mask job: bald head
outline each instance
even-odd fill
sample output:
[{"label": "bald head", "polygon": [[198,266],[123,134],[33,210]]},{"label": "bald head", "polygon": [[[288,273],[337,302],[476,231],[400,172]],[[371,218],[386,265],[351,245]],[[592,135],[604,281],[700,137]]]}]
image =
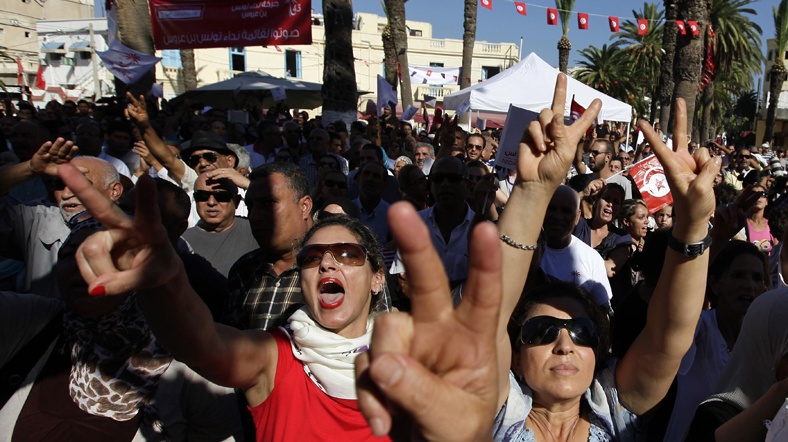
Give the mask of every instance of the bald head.
[{"label": "bald head", "polygon": [[[113,202],[118,202],[123,192],[123,187],[120,181],[118,172],[108,161],[94,157],[86,157],[77,157],[71,160],[71,164],[83,173],[87,179],[91,182],[92,186]],[[54,193],[55,200],[59,206],[64,220],[68,222],[76,215],[86,210],[80,201],[67,186],[58,180]]]},{"label": "bald head", "polygon": [[548,205],[544,220],[543,227],[548,247],[559,249],[567,247],[571,241],[572,231],[579,220],[580,212],[580,198],[577,192],[568,186],[562,185],[557,188]]}]

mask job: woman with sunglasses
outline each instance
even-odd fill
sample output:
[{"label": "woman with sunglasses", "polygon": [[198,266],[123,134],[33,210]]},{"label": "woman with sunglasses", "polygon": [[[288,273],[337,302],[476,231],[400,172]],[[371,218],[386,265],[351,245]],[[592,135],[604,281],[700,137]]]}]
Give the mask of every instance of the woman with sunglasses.
[{"label": "woman with sunglasses", "polygon": [[[655,407],[666,394],[678,370],[682,357],[690,346],[703,303],[709,252],[703,253],[708,235],[707,222],[714,209],[712,182],[720,160],[710,160],[705,149],[691,157],[685,147],[672,152],[645,121],[640,126],[664,167],[677,206],[677,219],[662,274],[650,302],[648,320],[643,332],[619,361],[609,361],[608,320],[581,292],[563,285],[553,285],[525,297],[525,307],[514,323],[520,327],[513,335],[514,352],[499,327],[499,411],[494,424],[495,440],[626,440],[634,438],[638,417]],[[552,111],[541,111],[539,122],[529,125],[519,149],[517,181],[499,223],[503,248],[503,318],[512,312],[520,297],[526,278],[522,269],[529,267],[546,207],[555,189],[567,173],[577,142],[598,111],[600,103],[596,101],[589,107],[591,120],[585,120],[588,111],[572,126],[564,127],[565,79],[560,75]],[[686,105],[677,99],[674,146],[685,146]],[[505,373],[511,362],[513,372],[510,377]]]},{"label": "woman with sunglasses", "polygon": [[140,179],[136,217],[132,220],[96,191],[76,169],[66,167],[62,172],[65,181],[73,184],[92,214],[107,227],[106,233],[89,237],[77,253],[80,271],[89,283],[90,296],[122,293],[137,289],[140,304],[153,331],[174,356],[216,383],[244,391],[255,424],[257,441],[308,440],[377,440],[358,408],[356,401],[354,361],[358,354],[368,350],[374,317],[378,310],[385,281],[382,256],[374,234],[357,220],[343,216],[332,217],[317,223],[306,234],[295,262],[299,265],[304,306],[289,318],[287,327],[269,332],[258,330],[242,331],[213,322],[209,311],[190,286],[181,262],[169,244],[160,222],[152,180]]}]

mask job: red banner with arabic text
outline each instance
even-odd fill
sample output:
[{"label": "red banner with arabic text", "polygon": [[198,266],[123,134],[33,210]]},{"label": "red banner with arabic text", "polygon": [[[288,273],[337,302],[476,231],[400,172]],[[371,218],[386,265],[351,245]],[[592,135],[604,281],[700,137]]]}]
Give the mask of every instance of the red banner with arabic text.
[{"label": "red banner with arabic text", "polygon": [[653,155],[640,161],[632,166],[628,171],[629,175],[633,178],[641,194],[642,198],[648,207],[650,213],[654,213],[665,206],[674,203],[663,168],[656,156]]},{"label": "red banner with arabic text", "polygon": [[213,1],[209,0],[149,0],[154,40],[157,49],[172,49],[282,45],[308,45],[312,43],[311,26],[311,0],[266,0],[262,1],[240,0]]}]

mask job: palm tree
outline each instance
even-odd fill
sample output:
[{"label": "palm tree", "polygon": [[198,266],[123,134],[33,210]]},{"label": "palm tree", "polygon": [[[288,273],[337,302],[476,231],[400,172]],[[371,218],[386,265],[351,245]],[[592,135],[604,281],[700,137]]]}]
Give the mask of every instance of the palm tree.
[{"label": "palm tree", "polygon": [[323,12],[325,20],[325,32],[324,69],[322,93],[323,101],[323,121],[330,122],[335,122],[340,119],[348,124],[356,120],[357,112],[357,90],[352,41],[352,26],[353,20],[352,0],[323,0]]},{"label": "palm tree", "polygon": [[569,56],[572,46],[570,41],[567,36],[569,29],[569,22],[572,12],[574,6],[575,0],[555,0],[561,22],[563,34],[561,38],[558,42],[557,47],[559,54],[559,70],[566,74]]},{"label": "palm tree", "polygon": [[770,72],[770,96],[765,131],[762,142],[772,142],[773,136],[777,107],[782,87],[788,75],[788,71],[784,63],[785,52],[788,47],[788,0],[781,0],[779,7],[773,7],[774,22],[775,26],[776,50],[776,54]]},{"label": "palm tree", "polygon": [[614,43],[613,45],[603,45],[601,49],[591,45],[578,53],[582,58],[578,63],[578,68],[573,75],[577,80],[616,99],[633,104],[639,114],[642,114],[645,107],[645,102],[633,75],[637,72],[626,51]]},{"label": "palm tree", "polygon": [[[407,50],[408,46],[408,37],[404,3],[408,0],[386,0],[382,2],[388,22],[382,34],[385,62],[385,78],[396,89],[399,82],[399,72],[408,73],[409,69]],[[413,103],[413,97],[411,89],[410,76],[406,74],[401,76],[401,102],[403,109]]]},{"label": "palm tree", "polygon": [[197,88],[198,83],[195,62],[195,55],[193,49],[182,49],[179,51],[181,60],[184,86],[184,92]]},{"label": "palm tree", "polygon": [[678,30],[674,20],[677,18],[677,0],[664,0],[665,14],[666,23],[663,28],[662,45],[662,53],[660,67],[660,73],[656,99],[660,107],[659,120],[664,128],[670,127],[670,115],[674,86],[674,67]]},{"label": "palm tree", "polygon": [[628,20],[621,25],[621,32],[611,35],[611,39],[617,39],[614,45],[626,45],[626,51],[630,62],[638,73],[633,78],[643,89],[639,96],[650,96],[651,102],[649,116],[652,121],[656,117],[658,85],[657,80],[660,70],[660,63],[663,29],[663,11],[654,3],[645,3],[640,11],[631,10],[635,19],[647,19],[651,23],[646,35],[639,35],[636,22]]},{"label": "palm tree", "polygon": [[[754,0],[714,0],[710,10],[710,21],[715,34],[712,59],[716,67],[715,73],[724,76],[725,82],[723,96],[752,88],[752,76],[760,74],[763,55],[760,49],[762,29],[750,20],[749,16],[754,16],[756,12],[747,6]],[[720,113],[713,119],[711,110],[717,106],[715,87],[718,82],[715,75],[703,91],[701,102],[703,112],[700,116],[700,140],[713,138],[715,134],[710,131],[714,120],[720,121]]]},{"label": "palm tree", "polygon": [[[464,23],[463,46],[462,65],[460,75],[460,90],[469,87],[471,83],[471,74],[476,31],[477,11],[477,0],[465,0],[464,5]],[[467,124],[470,120],[470,112],[466,112],[462,117],[460,121],[461,124]]]},{"label": "palm tree", "polygon": [[[687,133],[692,135],[696,103],[703,57],[703,38],[694,38],[688,29],[686,35],[678,35],[676,56],[674,66],[675,79],[674,98],[683,98],[686,104],[688,118],[687,125]],[[700,37],[705,35],[705,26],[708,22],[710,0],[680,0],[678,4],[678,19],[695,20],[701,28]]]},{"label": "palm tree", "polygon": [[[121,43],[130,48],[152,56],[155,52],[152,33],[152,27],[150,19],[150,13],[147,2],[128,0],[114,0],[117,11],[117,25]],[[124,96],[127,90],[136,96],[149,92],[155,80],[155,68],[153,68],[134,85],[128,85],[115,78],[116,96]]]}]

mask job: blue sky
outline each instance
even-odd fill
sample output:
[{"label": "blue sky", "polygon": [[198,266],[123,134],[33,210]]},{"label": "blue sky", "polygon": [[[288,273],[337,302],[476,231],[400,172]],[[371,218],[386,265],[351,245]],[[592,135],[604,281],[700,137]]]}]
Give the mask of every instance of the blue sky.
[{"label": "blue sky", "polygon": [[[491,42],[510,42],[518,44],[523,36],[523,57],[533,51],[549,63],[557,66],[558,56],[556,45],[562,34],[560,26],[549,26],[546,22],[546,7],[554,7],[554,0],[525,0],[528,15],[524,17],[516,13],[514,2],[510,0],[493,0],[493,11],[478,7],[476,39]],[[621,0],[576,0],[575,11],[589,13],[589,30],[578,30],[576,14],[571,18],[568,36],[573,45],[569,65],[573,66],[578,58],[578,51],[590,45],[600,47],[611,42],[607,16],[619,16],[622,22],[633,17],[632,10],[642,10],[643,1]],[[459,0],[409,0],[406,4],[406,19],[429,22],[433,24],[433,37],[461,39],[463,32],[463,2]],[[774,26],[772,8],[778,0],[760,0],[752,3],[751,7],[756,10],[757,16],[750,18],[763,29],[762,45],[765,54],[766,38],[774,38]],[[366,12],[384,15],[380,0],[355,0],[353,4],[355,12]],[[313,0],[313,9],[317,12],[322,11],[322,0]],[[661,5],[663,0],[656,0]]]}]

